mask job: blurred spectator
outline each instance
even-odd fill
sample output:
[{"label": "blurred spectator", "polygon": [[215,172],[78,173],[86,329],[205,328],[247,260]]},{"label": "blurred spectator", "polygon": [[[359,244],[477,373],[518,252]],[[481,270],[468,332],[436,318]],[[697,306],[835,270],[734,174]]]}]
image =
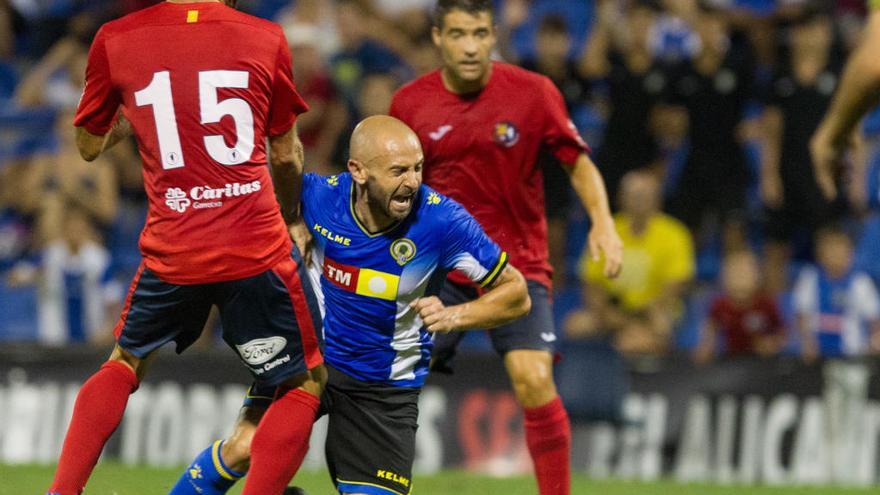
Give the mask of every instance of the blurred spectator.
[{"label": "blurred spectator", "polygon": [[19,85],[15,97],[17,103],[24,107],[30,107],[46,105],[62,109],[75,109],[80,97],[83,88],[88,51],[86,46],[73,37],[65,37],[55,43],[42,59],[29,71]]},{"label": "blurred spectator", "polygon": [[415,40],[412,47],[408,60],[416,76],[420,76],[438,68],[440,65],[440,58],[439,51],[434,44],[430,36],[425,36]]},{"label": "blurred spectator", "polygon": [[[17,266],[30,252],[33,238],[31,217],[38,204],[36,195],[26,189],[28,171],[28,162],[19,161],[5,166],[0,166],[0,279],[4,276],[8,270]],[[14,286],[19,278],[27,279],[31,275],[11,273],[10,281]],[[18,267],[32,273],[32,268]]]},{"label": "blurred spectator", "polygon": [[81,158],[75,142],[75,130],[72,125],[73,113],[65,112],[58,117],[55,131],[59,139],[57,154],[40,154],[32,159],[27,180],[31,189],[37,191],[39,209],[35,211],[39,244],[48,246],[62,236],[67,209],[79,208],[96,236],[111,224],[116,214],[119,190],[116,174],[112,164],[102,157],[90,163],[86,162]]},{"label": "blurred spectator", "polygon": [[880,284],[880,214],[875,213],[867,218],[864,223],[864,228],[855,251],[855,255],[854,266],[856,270],[861,271],[871,276],[875,284]]},{"label": "blurred spectator", "polygon": [[63,345],[67,343],[106,339],[108,327],[108,305],[113,302],[107,298],[103,281],[110,261],[108,251],[98,242],[98,236],[87,213],[78,207],[69,207],[64,210],[59,235],[47,244],[43,256],[39,288],[38,337],[40,342],[49,345]]},{"label": "blurred spectator", "polygon": [[309,103],[310,111],[297,118],[297,131],[305,149],[306,167],[310,171],[331,175],[336,169],[331,162],[334,148],[342,130],[346,128],[348,116],[344,105],[339,101],[332,81],[319,52],[316,40],[321,36],[317,29],[304,27],[289,32],[288,41],[291,47],[295,83],[299,93]]},{"label": "blurred spectator", "polygon": [[[700,49],[701,41],[693,26],[697,13],[697,0],[659,0],[662,10],[655,24],[648,33],[648,40],[651,52],[657,56],[664,65],[672,66],[696,56]],[[651,5],[651,0],[644,0],[645,5]]]},{"label": "blurred spectator", "polygon": [[383,115],[388,113],[393,96],[399,85],[398,80],[392,74],[375,73],[365,77],[359,86],[351,117],[348,121],[348,125],[337,141],[333,157],[333,165],[344,168],[348,155],[349,138],[356,124],[365,118],[374,115]]},{"label": "blurred spectator", "polygon": [[811,11],[789,29],[788,56],[783,59],[774,78],[768,105],[763,117],[763,129],[764,143],[761,173],[761,197],[768,211],[766,255],[767,263],[767,286],[771,293],[779,293],[787,287],[787,268],[791,252],[792,240],[812,240],[818,228],[832,219],[832,206],[824,198],[815,179],[808,144],[811,137],[828,108],[837,83],[843,60],[833,55],[834,33],[831,18],[817,11]]},{"label": "blurred spectator", "polygon": [[15,20],[15,12],[9,4],[8,0],[2,0],[0,3],[0,59],[6,60],[13,56],[14,52],[15,34],[14,26]]},{"label": "blurred spectator", "polygon": [[794,288],[794,303],[798,327],[801,334],[801,353],[805,361],[811,362],[820,357],[839,357],[854,356],[880,352],[880,296],[869,276],[852,268],[853,244],[847,233],[839,229],[825,227],[818,232],[816,242],[818,266],[808,266],[802,269]]},{"label": "blurred spectator", "polygon": [[357,107],[357,117],[354,121],[359,121],[367,117],[375,115],[385,115],[389,111],[392,98],[399,85],[398,81],[392,74],[375,73],[369,75],[363,79],[358,92]]},{"label": "blurred spectator", "polygon": [[761,285],[761,271],[755,256],[749,251],[740,251],[728,254],[725,258],[722,274],[723,292],[713,300],[707,319],[702,326],[700,340],[695,350],[694,358],[697,363],[707,363],[715,357],[719,336],[723,344],[722,351],[725,356],[750,355],[768,356],[777,354],[783,345],[785,336],[784,325],[778,306],[773,298],[763,293]]},{"label": "blurred spectator", "polygon": [[[523,60],[522,67],[543,74],[551,79],[563,95],[569,114],[575,114],[578,108],[585,103],[589,90],[588,81],[580,75],[578,66],[567,57],[571,47],[571,38],[564,18],[557,15],[547,15],[540,23],[536,39],[535,60]],[[542,153],[539,159],[542,165],[545,195],[545,207],[548,223],[548,245],[554,277],[554,286],[559,287],[563,285],[565,280],[564,252],[567,240],[567,221],[571,200],[571,189],[569,177],[558,161],[548,153]]]},{"label": "blurred spectator", "polygon": [[623,241],[626,264],[619,278],[611,280],[603,276],[601,262],[590,258],[589,253],[584,253],[581,276],[584,283],[585,309],[576,312],[569,317],[565,326],[567,334],[571,338],[588,337],[607,332],[611,334],[618,350],[627,354],[663,354],[670,348],[673,325],[682,312],[685,290],[695,271],[695,261],[691,236],[682,223],[660,212],[660,182],[649,172],[630,172],[622,181],[620,194],[621,212],[615,216],[616,227]]},{"label": "blurred spectator", "polygon": [[[601,3],[591,36],[580,63],[580,72],[597,86],[603,81],[607,82],[608,111],[603,140],[596,153],[596,162],[603,174],[613,204],[617,203],[613,199],[619,189],[620,180],[629,171],[651,165],[658,155],[657,145],[651,131],[652,111],[666,89],[667,76],[654,60],[649,50],[647,38],[655,21],[655,12],[644,2],[634,2],[622,13],[618,12],[616,2],[606,0]],[[575,83],[567,83],[568,87],[574,88]],[[626,28],[620,29],[622,23]]]},{"label": "blurred spectator", "polygon": [[747,101],[751,94],[751,84],[753,77],[753,62],[748,44],[732,39],[724,13],[704,2],[695,18],[695,28],[700,37],[700,49],[693,59],[683,64],[672,88],[672,102],[687,110],[689,147],[688,155],[670,203],[669,211],[683,222],[704,241],[710,225],[707,221],[716,221],[720,226],[725,248],[729,250],[745,249],[745,192],[750,180],[750,174],[744,150],[739,140],[739,129]]},{"label": "blurred spectator", "polygon": [[411,74],[401,58],[386,46],[372,38],[368,28],[371,24],[371,17],[363,2],[356,0],[340,0],[336,7],[336,21],[341,43],[340,51],[332,57],[332,67],[333,79],[337,88],[353,107],[363,80],[367,75],[392,73],[401,80],[407,79]]},{"label": "blurred spectator", "polygon": [[559,89],[564,99],[569,113],[585,103],[589,94],[589,81],[581,75],[579,65],[568,58],[572,42],[565,19],[558,15],[548,15],[541,20],[536,37],[535,58],[523,60],[521,64],[524,68],[540,73],[550,78]]},{"label": "blurred spectator", "polygon": [[[291,3],[289,8],[281,12],[276,20],[283,27],[288,40],[298,37],[300,31],[309,33],[322,58],[327,60],[339,50],[339,38],[336,27],[334,0],[298,0]],[[292,62],[296,63],[295,57]]]}]

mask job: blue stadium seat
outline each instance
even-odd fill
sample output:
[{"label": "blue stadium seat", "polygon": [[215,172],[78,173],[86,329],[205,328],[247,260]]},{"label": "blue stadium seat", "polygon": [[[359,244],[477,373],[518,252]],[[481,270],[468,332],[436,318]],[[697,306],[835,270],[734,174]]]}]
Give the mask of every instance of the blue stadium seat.
[{"label": "blue stadium seat", "polygon": [[521,26],[513,32],[511,41],[514,49],[521,57],[531,58],[534,54],[534,38],[541,21],[545,16],[552,14],[559,14],[565,18],[572,38],[572,51],[571,56],[576,56],[584,45],[591,29],[594,2],[588,1],[554,0],[534,0],[531,5],[528,20]]},{"label": "blue stadium seat", "polygon": [[0,341],[32,341],[37,339],[37,289],[33,287],[12,288],[7,286],[5,282],[0,281],[0,322]]}]

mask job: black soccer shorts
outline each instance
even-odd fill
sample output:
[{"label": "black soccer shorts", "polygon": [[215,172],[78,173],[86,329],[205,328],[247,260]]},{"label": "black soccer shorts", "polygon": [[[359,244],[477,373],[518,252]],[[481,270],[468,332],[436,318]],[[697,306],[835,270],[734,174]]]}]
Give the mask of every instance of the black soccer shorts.
[{"label": "black soccer shorts", "polygon": [[[555,354],[557,336],[552,309],[552,302],[547,287],[533,280],[527,280],[528,292],[531,299],[531,309],[530,313],[506,325],[487,330],[494,349],[502,358],[508,351],[519,350],[540,350]],[[452,373],[455,354],[459,343],[465,336],[465,332],[450,332],[443,334],[435,334],[433,356],[431,366],[432,371],[443,373]],[[447,305],[460,304],[474,299],[479,295],[474,287],[457,284],[447,280],[442,289],[439,296],[443,303]]]},{"label": "black soccer shorts", "polygon": [[294,247],[294,253],[267,271],[249,278],[207,284],[179,285],[164,282],[142,264],[132,282],[123,311],[114,331],[119,346],[140,359],[167,343],[174,341],[179,354],[199,338],[212,306],[218,306],[225,341],[239,356],[258,382],[267,386],[275,386],[322,363],[322,336],[320,311],[300,257]]},{"label": "black soccer shorts", "polygon": [[[418,401],[420,388],[403,387],[361,381],[327,365],[328,380],[322,395],[319,416],[327,414],[329,419],[325,450],[328,467],[332,480],[340,493],[362,493],[368,495],[408,495],[412,489],[412,468],[415,456],[415,441],[418,422]],[[245,407],[268,408],[275,393],[275,387],[254,384],[248,391],[244,403]]]}]

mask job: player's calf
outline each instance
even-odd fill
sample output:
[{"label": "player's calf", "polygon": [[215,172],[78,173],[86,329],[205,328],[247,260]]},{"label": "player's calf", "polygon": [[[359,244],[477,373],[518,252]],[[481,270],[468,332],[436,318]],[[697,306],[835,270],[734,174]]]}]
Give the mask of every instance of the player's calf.
[{"label": "player's calf", "polygon": [[54,495],[77,495],[81,493],[101,453],[106,442],[118,426],[125,410],[129,396],[137,389],[141,378],[144,374],[147,362],[136,357],[116,346],[108,361],[93,375],[87,380],[78,393],[73,413],[64,442],[52,486],[48,492]]},{"label": "player's calf", "polygon": [[524,423],[527,447],[534,464],[540,495],[568,495],[570,491],[570,459],[571,437],[568,415],[556,391],[552,373],[552,357],[549,352],[533,350],[516,350],[506,353],[504,361],[518,401],[524,408]]}]

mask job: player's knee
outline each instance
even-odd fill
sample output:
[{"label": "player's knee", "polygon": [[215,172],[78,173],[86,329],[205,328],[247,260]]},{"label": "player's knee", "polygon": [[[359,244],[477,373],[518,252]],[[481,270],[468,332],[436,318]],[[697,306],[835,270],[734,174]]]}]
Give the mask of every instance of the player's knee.
[{"label": "player's knee", "polygon": [[237,428],[235,432],[228,438],[224,442],[221,451],[221,456],[226,465],[231,469],[238,472],[244,472],[248,470],[250,461],[250,448],[256,428]]},{"label": "player's knee", "polygon": [[129,368],[136,376],[139,381],[143,379],[148,364],[151,360],[151,355],[144,359],[138,358],[118,345],[116,345],[107,361],[119,362]]},{"label": "player's knee", "polygon": [[556,396],[556,389],[552,374],[552,365],[549,359],[529,359],[527,355],[525,359],[520,356],[514,356],[513,359],[507,359],[507,368],[517,400],[523,407],[537,407],[552,401]]},{"label": "player's knee", "polygon": [[537,407],[547,403],[554,399],[556,395],[556,388],[551,376],[534,373],[525,373],[518,376],[511,376],[514,391],[518,401],[523,407]]}]

